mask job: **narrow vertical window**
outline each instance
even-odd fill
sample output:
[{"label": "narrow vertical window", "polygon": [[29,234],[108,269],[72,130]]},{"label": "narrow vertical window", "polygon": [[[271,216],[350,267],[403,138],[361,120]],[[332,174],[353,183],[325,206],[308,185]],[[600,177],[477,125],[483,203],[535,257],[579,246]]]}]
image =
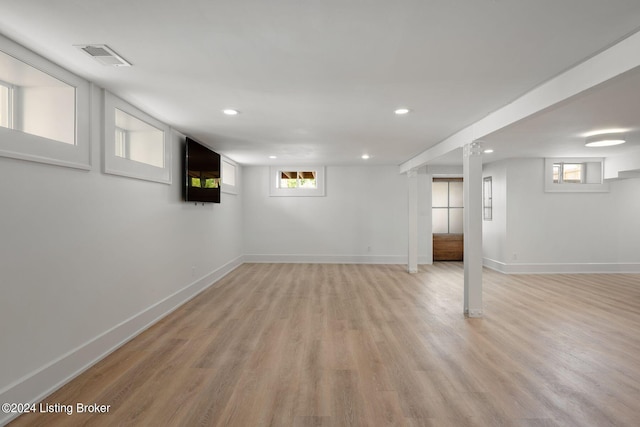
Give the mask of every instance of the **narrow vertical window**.
[{"label": "narrow vertical window", "polygon": [[222,183],[231,186],[236,186],[236,168],[235,164],[233,164],[226,160],[222,160]]},{"label": "narrow vertical window", "polygon": [[128,158],[127,153],[127,131],[124,129],[116,127],[115,130],[115,156],[123,158]]},{"label": "narrow vertical window", "polygon": [[221,169],[222,177],[221,190],[223,193],[234,194],[238,194],[239,190],[239,182],[238,169],[239,167],[237,163],[230,159],[222,156],[221,161]]},{"label": "narrow vertical window", "polygon": [[487,221],[492,221],[492,177],[485,177],[483,180],[483,219]]}]

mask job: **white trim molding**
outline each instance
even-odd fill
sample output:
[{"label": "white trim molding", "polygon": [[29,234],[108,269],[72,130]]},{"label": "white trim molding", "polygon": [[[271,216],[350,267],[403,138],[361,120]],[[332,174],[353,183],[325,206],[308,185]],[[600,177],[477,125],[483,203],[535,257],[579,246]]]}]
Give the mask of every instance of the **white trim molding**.
[{"label": "white trim molding", "polygon": [[640,263],[505,263],[487,258],[484,258],[483,263],[484,267],[497,271],[504,274],[586,274],[590,273],[609,274],[618,273],[629,274],[640,273]]},{"label": "white trim molding", "polygon": [[[299,263],[322,264],[407,264],[409,258],[405,255],[314,255],[310,254],[306,255],[284,254],[250,254],[244,256],[244,263]],[[425,257],[419,257],[419,264],[430,264],[431,262]]]}]

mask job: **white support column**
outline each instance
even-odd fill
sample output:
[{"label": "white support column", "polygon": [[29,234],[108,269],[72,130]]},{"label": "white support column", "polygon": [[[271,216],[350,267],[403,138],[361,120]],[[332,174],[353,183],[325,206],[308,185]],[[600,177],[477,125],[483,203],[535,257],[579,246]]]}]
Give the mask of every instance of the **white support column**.
[{"label": "white support column", "polygon": [[407,172],[408,182],[408,207],[409,213],[408,241],[409,245],[408,250],[408,273],[418,273],[418,195],[418,173],[417,169],[412,169]]},{"label": "white support column", "polygon": [[470,317],[482,317],[483,310],[482,297],[482,266],[483,262],[482,239],[482,148],[480,142],[474,142],[464,146],[463,162],[464,226],[464,314]]},{"label": "white support column", "polygon": [[[418,177],[419,187],[419,213],[420,217],[419,230],[419,238],[418,242],[419,246],[423,248],[425,257],[422,263],[431,265],[433,262],[433,245],[432,194],[432,187],[433,177],[428,168],[426,168],[424,176],[419,173]],[[420,239],[424,239],[422,245]]]}]

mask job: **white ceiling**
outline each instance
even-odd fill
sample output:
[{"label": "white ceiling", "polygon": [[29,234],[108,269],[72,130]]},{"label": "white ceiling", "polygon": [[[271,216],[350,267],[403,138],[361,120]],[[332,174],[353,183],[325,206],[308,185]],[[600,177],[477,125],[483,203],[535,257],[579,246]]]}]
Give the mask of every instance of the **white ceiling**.
[{"label": "white ceiling", "polygon": [[[608,81],[604,84],[592,88],[567,101],[533,115],[481,138],[483,149],[493,149],[495,153],[482,155],[484,163],[515,157],[604,157],[623,154],[640,150],[640,69],[635,69]],[[585,147],[586,137],[591,134],[602,133],[606,130],[614,130],[624,135],[627,142],[623,145],[611,147],[591,148]],[[462,163],[462,149],[457,149],[429,163],[443,165],[457,165]]]},{"label": "white ceiling", "polygon": [[[637,31],[640,21],[639,0],[389,0],[249,0],[223,1],[201,0],[32,0],[19,2],[0,0],[0,33],[118,95],[153,116],[244,164],[293,163],[358,164],[362,153],[371,154],[370,164],[400,164],[546,81]],[[625,95],[628,108],[614,109],[589,102],[589,96],[578,97],[576,106],[565,105],[540,114],[483,139],[488,143],[509,151],[507,155],[555,155],[569,150],[599,120],[636,128],[640,125],[632,113],[640,111],[631,96],[639,87],[639,76],[623,76],[618,84],[604,85],[602,95],[613,106]],[[81,44],[106,44],[134,65],[130,68],[104,67],[73,46]],[[231,118],[220,113],[223,108],[237,108],[242,114]],[[403,106],[413,110],[407,116],[394,116],[393,109]]]}]

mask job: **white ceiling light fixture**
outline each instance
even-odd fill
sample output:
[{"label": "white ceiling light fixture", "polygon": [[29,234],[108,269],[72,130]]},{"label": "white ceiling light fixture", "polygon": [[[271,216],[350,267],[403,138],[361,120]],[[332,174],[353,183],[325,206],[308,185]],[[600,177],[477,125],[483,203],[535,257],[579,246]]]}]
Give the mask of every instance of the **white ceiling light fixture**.
[{"label": "white ceiling light fixture", "polygon": [[370,159],[370,156],[368,154],[364,154],[360,157],[364,160]]},{"label": "white ceiling light fixture", "polygon": [[239,114],[239,111],[234,109],[225,109],[222,111],[224,115],[234,116]]},{"label": "white ceiling light fixture", "polygon": [[627,128],[604,128],[600,129],[581,134],[580,136],[586,138],[599,135],[606,134],[617,134],[626,133],[632,130],[633,129]]},{"label": "white ceiling light fixture", "polygon": [[273,155],[271,155],[270,154],[269,159],[277,159],[277,156]]},{"label": "white ceiling light fixture", "polygon": [[118,54],[106,45],[74,45],[79,49],[103,65],[119,67],[128,67],[132,65]]},{"label": "white ceiling light fixture", "polygon": [[483,152],[483,153],[488,154],[490,154],[494,152],[494,150],[492,149],[485,149]]},{"label": "white ceiling light fixture", "polygon": [[405,115],[409,113],[411,111],[407,108],[399,108],[394,111],[394,113],[397,115]]},{"label": "white ceiling light fixture", "polygon": [[624,134],[618,133],[605,133],[591,136],[586,138],[585,147],[605,147],[619,145],[625,143],[626,141]]}]

